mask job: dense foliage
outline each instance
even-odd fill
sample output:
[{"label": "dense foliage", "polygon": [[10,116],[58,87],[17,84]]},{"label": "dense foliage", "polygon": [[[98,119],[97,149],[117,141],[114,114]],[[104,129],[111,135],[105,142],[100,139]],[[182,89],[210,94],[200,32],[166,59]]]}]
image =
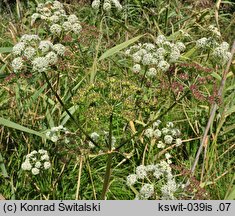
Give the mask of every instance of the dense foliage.
[{"label": "dense foliage", "polygon": [[56,1],[6,1],[1,3],[0,58],[0,194],[7,199],[113,199],[117,200],[142,199],[235,199],[234,150],[235,111],[234,90],[235,71],[234,56],[235,47],[234,38],[235,26],[234,3],[230,2],[164,0],[128,0]]}]

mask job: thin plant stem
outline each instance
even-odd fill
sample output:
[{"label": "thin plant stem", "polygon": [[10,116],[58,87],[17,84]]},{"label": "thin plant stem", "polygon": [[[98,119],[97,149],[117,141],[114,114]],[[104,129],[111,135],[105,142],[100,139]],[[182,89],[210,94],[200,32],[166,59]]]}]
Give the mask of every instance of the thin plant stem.
[{"label": "thin plant stem", "polygon": [[82,155],[80,156],[79,167],[78,178],[77,182],[77,186],[75,200],[78,200],[79,198],[80,185],[81,181],[81,176],[83,164],[83,156]]},{"label": "thin plant stem", "polygon": [[105,200],[106,196],[109,186],[110,179],[111,173],[111,168],[113,156],[113,155],[112,151],[108,156],[107,164],[106,167],[106,171],[104,180],[102,192],[101,199],[104,200]]},{"label": "thin plant stem", "polygon": [[110,179],[111,173],[112,163],[113,153],[111,151],[112,151],[112,135],[113,119],[113,112],[110,117],[110,122],[109,133],[109,137],[108,144],[109,150],[111,153],[108,156],[107,164],[106,166],[106,170],[103,186],[102,194],[101,198],[104,200],[106,196],[107,191],[108,191]]}]

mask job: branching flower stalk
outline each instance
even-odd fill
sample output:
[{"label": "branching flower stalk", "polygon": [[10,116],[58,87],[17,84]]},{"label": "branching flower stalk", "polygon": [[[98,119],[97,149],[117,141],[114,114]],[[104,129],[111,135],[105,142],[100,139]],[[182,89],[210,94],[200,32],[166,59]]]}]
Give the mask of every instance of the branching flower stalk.
[{"label": "branching flower stalk", "polygon": [[136,133],[132,135],[129,139],[124,140],[114,151],[117,151],[125,145],[130,141],[141,134],[145,130],[149,127],[153,125],[153,123],[157,121],[158,120],[159,120],[164,116],[171,110],[183,99],[188,95],[190,91],[188,90],[187,92],[172,104],[167,110],[157,117],[155,118],[147,124],[140,130]]}]

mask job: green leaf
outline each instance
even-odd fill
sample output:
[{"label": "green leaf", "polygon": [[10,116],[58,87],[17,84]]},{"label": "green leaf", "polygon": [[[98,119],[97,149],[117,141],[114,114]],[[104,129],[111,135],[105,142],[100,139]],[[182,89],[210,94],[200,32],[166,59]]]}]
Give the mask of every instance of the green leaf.
[{"label": "green leaf", "polygon": [[191,49],[183,55],[182,56],[181,58],[185,59],[189,59],[194,53],[197,49],[195,48],[197,47],[194,47]]},{"label": "green leaf", "polygon": [[212,72],[211,75],[213,77],[220,81],[222,80],[222,77],[218,74],[214,72]]},{"label": "green leaf", "polygon": [[17,130],[18,130],[32,134],[39,136],[45,139],[46,139],[46,138],[45,134],[43,134],[39,132],[33,130],[18,124],[11,121],[3,118],[1,116],[0,118],[0,125],[2,125],[8,127],[13,128]]},{"label": "green leaf", "polygon": [[7,65],[8,64],[4,64],[0,69],[0,74],[3,73],[3,72],[5,69]]},{"label": "green leaf", "polygon": [[234,185],[231,191],[228,195],[229,196],[225,197],[225,200],[235,200],[235,187]]},{"label": "green leaf", "polygon": [[145,35],[142,35],[135,37],[118,45],[117,45],[114,47],[108,50],[100,56],[99,60],[98,58],[99,61],[109,57],[115,54],[121,50],[125,48],[139,40],[140,38],[144,36]]},{"label": "green leaf", "polygon": [[231,106],[225,113],[226,118],[227,117],[234,113],[235,111],[235,105],[233,106]]},{"label": "green leaf", "polygon": [[[70,118],[70,116],[65,112],[61,115],[61,119],[63,119],[61,123],[61,125],[65,125],[66,123]],[[69,108],[69,112],[73,115],[79,108],[79,106],[77,105],[75,105]]]},{"label": "green leaf", "polygon": [[0,47],[0,53],[10,53],[12,51],[12,47]]}]

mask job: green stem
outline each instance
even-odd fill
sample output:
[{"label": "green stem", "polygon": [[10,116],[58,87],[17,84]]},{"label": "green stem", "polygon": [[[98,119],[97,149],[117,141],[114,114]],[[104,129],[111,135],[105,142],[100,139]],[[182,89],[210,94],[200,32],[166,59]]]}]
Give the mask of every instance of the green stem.
[{"label": "green stem", "polygon": [[104,180],[102,192],[101,199],[104,200],[105,200],[106,195],[109,187],[110,178],[111,174],[111,167],[112,163],[113,153],[110,153],[108,156],[107,164],[106,167],[106,171]]},{"label": "green stem", "polygon": [[75,119],[73,116],[65,106],[59,95],[57,93],[53,88],[45,72],[42,72],[42,73],[44,76],[49,87],[52,91],[54,95],[55,95],[57,99],[64,109],[69,116],[74,122],[80,131],[86,136],[88,140],[92,142],[96,147],[101,148],[90,136],[81,126]]}]

